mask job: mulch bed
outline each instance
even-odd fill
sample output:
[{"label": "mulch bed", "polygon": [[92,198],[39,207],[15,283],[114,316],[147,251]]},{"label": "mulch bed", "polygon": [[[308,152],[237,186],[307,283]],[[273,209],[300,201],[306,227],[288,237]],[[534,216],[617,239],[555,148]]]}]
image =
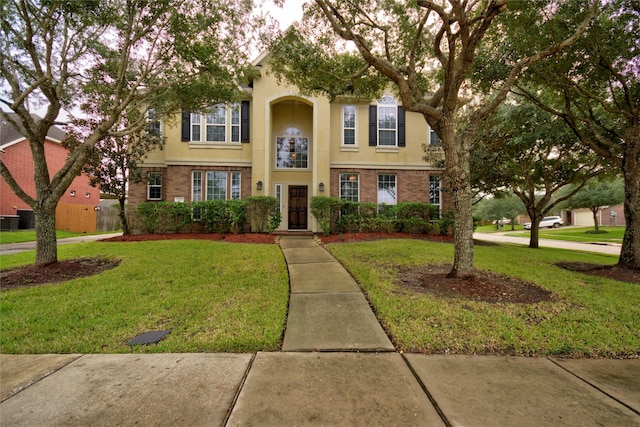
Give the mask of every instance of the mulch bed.
[{"label": "mulch bed", "polygon": [[91,276],[100,272],[117,267],[121,262],[121,260],[98,257],[99,258],[79,258],[68,260],[64,260],[45,266],[39,266],[33,265],[0,271],[0,290],[5,290],[38,285],[46,283],[59,283],[81,277]]},{"label": "mulch bed", "polygon": [[607,278],[629,283],[640,284],[640,271],[624,268],[617,265],[611,266],[604,266],[595,264],[576,262],[567,262],[563,263],[556,263],[557,266],[571,271],[583,273],[589,275]]},{"label": "mulch bed", "polygon": [[136,242],[147,241],[170,240],[183,240],[188,239],[221,241],[237,243],[273,244],[277,242],[278,236],[273,234],[251,233],[230,234],[218,233],[162,233],[160,234],[140,234],[124,235],[101,240],[103,242]]},{"label": "mulch bed", "polygon": [[410,291],[429,294],[444,298],[461,298],[492,303],[507,303],[530,304],[558,299],[553,293],[540,287],[535,284],[488,271],[477,270],[473,278],[450,278],[446,276],[451,271],[451,265],[426,265],[428,266],[405,267],[400,269],[396,282],[402,287]]}]

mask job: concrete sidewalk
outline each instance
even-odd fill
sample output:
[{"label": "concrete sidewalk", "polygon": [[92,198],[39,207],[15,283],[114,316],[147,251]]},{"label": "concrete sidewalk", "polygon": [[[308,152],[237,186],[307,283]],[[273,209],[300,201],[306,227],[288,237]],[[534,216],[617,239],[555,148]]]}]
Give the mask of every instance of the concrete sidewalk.
[{"label": "concrete sidewalk", "polygon": [[[96,241],[113,237],[122,236],[121,231],[116,233],[88,235],[82,235],[71,237],[57,239],[57,245],[84,242]],[[12,254],[36,249],[36,241],[30,241],[28,242],[5,244],[0,245],[0,255]]]},{"label": "concrete sidewalk", "polygon": [[327,426],[420,426],[443,425],[478,426],[543,426],[572,425],[640,426],[640,360],[579,360],[478,356],[434,356],[396,353],[358,286],[342,266],[311,238],[281,237],[281,247],[288,264],[291,284],[291,299],[282,352],[247,354],[0,355],[0,426],[84,426],[88,425],[201,426],[207,425],[252,426],[322,425]]}]

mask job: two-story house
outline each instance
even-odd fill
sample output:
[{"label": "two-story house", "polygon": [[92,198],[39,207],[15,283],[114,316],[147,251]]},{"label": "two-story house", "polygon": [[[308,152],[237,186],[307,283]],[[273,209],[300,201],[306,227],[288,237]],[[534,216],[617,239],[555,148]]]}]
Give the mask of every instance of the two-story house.
[{"label": "two-story house", "polygon": [[262,55],[254,63],[258,73],[245,93],[245,99],[237,105],[213,105],[207,112],[184,112],[175,125],[160,124],[167,143],[163,147],[152,152],[144,162],[145,182],[130,186],[129,201],[134,206],[142,202],[156,200],[188,202],[219,199],[242,199],[252,195],[271,195],[280,201],[282,220],[279,230],[317,230],[317,225],[310,213],[309,205],[313,196],[332,196],[352,201],[391,204],[402,202],[421,202],[438,204],[443,212],[451,208],[451,197],[441,189],[441,170],[425,162],[423,144],[440,144],[437,135],[430,130],[422,115],[405,111],[391,91],[375,100],[341,98],[331,102],[323,96],[304,97],[295,86],[280,84],[269,71],[268,55]]}]

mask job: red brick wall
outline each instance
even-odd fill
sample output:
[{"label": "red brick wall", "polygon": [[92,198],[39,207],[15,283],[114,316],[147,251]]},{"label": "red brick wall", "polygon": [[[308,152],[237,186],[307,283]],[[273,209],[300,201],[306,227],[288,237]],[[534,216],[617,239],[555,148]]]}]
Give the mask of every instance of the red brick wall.
[{"label": "red brick wall", "polygon": [[144,168],[142,174],[145,178],[142,182],[129,185],[129,203],[133,208],[143,202],[147,201],[147,186],[146,177],[148,172],[162,172],[162,200],[167,201],[174,201],[175,197],[184,197],[185,202],[191,202],[191,175],[193,170],[198,170],[203,172],[203,185],[205,185],[205,176],[204,172],[209,171],[241,172],[241,199],[251,196],[251,168],[247,167],[215,166],[205,167],[183,166],[169,166],[165,168]]},{"label": "red brick wall", "polygon": [[[429,175],[441,175],[442,171],[406,170],[380,169],[331,169],[330,174],[331,181],[330,196],[335,197],[339,197],[340,193],[339,186],[340,181],[338,176],[342,173],[359,173],[360,199],[361,202],[372,202],[377,203],[377,176],[380,174],[396,174],[397,193],[397,202],[416,202],[429,203]],[[443,211],[450,210],[453,206],[450,193],[446,191],[446,183],[442,183],[441,197]]]},{"label": "red brick wall", "polygon": [[[15,179],[26,193],[35,198],[36,193],[33,172],[34,164],[29,146],[26,140],[4,148],[5,152],[0,154],[3,160]],[[83,174],[76,178],[59,201],[65,203],[92,206],[99,205],[100,200],[99,189],[90,186],[88,177]],[[9,187],[4,178],[0,178],[0,215],[16,215],[17,209],[32,209],[19,198]],[[51,177],[62,168],[69,153],[65,148],[56,143],[48,141],[45,144],[45,154]],[[75,191],[75,196],[71,196],[71,191]]]}]

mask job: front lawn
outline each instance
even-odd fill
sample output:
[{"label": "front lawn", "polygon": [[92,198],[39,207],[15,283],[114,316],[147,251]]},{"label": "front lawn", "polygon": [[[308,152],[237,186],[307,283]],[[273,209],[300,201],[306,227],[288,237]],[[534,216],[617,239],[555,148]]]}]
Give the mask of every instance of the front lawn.
[{"label": "front lawn", "polygon": [[532,304],[492,303],[462,298],[438,297],[409,288],[397,280],[400,270],[407,268],[451,263],[453,259],[453,244],[406,239],[326,245],[328,249],[350,271],[366,292],[383,326],[391,336],[398,350],[445,354],[499,354],[540,356],[553,355],[576,357],[627,357],[640,355],[640,286],[569,271],[555,266],[557,262],[582,262],[611,265],[616,263],[617,257],[573,252],[549,248],[533,249],[516,246],[475,246],[476,267],[531,282],[554,293],[557,299]]},{"label": "front lawn", "polygon": [[[122,259],[120,266],[97,275],[61,283],[4,291],[0,295],[0,352],[5,353],[111,353],[136,352],[234,352],[273,351],[278,349],[285,324],[288,300],[288,274],[279,246],[271,244],[254,245],[195,240],[174,240],[131,243],[96,242],[58,246],[59,259],[97,256]],[[125,343],[145,331],[171,329],[171,334],[157,345],[129,347]],[[35,256],[32,251],[4,256],[0,260],[3,268],[34,262]]]},{"label": "front lawn", "polygon": [[[600,227],[600,233],[595,233],[593,227],[561,227],[557,229],[539,229],[539,238],[570,241],[583,242],[608,243],[622,243],[625,227]],[[506,233],[506,235],[511,236],[530,237],[530,231],[520,232]]]}]

